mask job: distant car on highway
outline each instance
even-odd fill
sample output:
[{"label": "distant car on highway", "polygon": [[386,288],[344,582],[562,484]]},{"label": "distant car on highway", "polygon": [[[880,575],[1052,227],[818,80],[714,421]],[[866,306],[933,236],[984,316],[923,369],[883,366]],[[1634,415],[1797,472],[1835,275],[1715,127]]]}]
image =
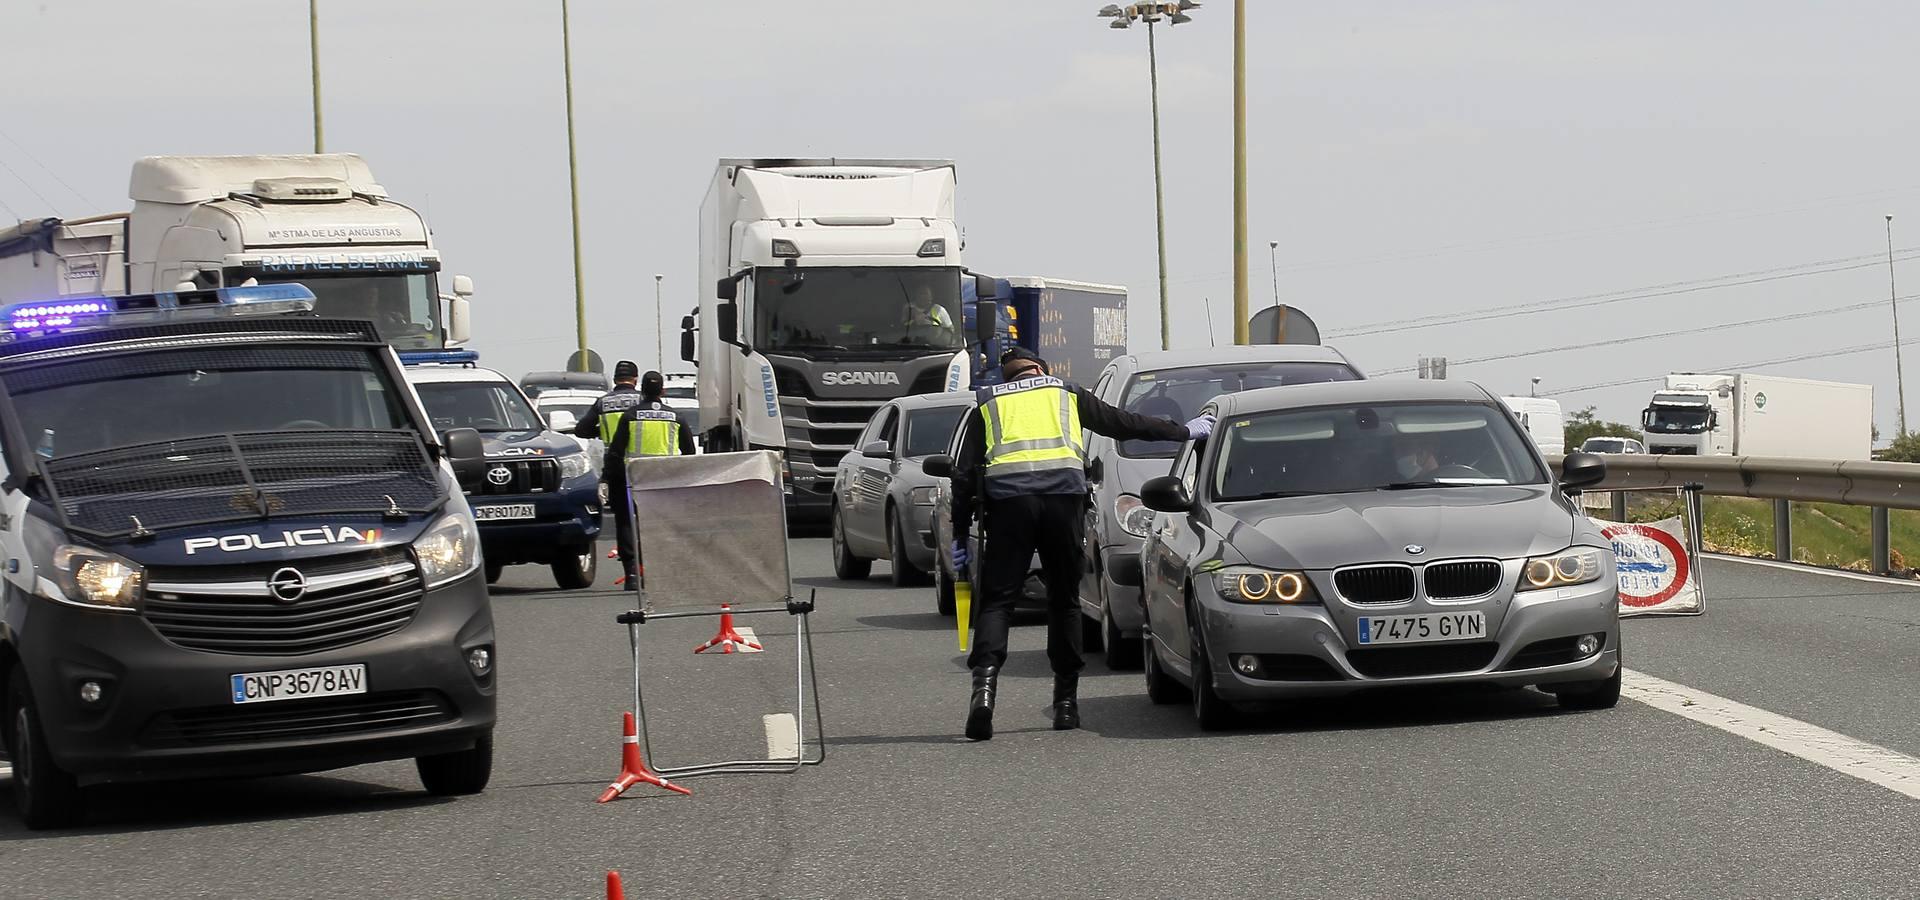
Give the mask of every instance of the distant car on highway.
[{"label": "distant car on highway", "polygon": [[1468,382],[1406,380],[1353,382],[1261,390],[1224,396],[1212,403],[1220,422],[1211,440],[1183,445],[1168,474],[1145,482],[1140,497],[1156,513],[1136,572],[1118,572],[1122,581],[1141,575],[1147,611],[1144,664],[1148,695],[1158,705],[1189,698],[1202,729],[1228,728],[1235,719],[1234,703],[1349,694],[1379,686],[1483,683],[1542,687],[1571,709],[1615,706],[1621,687],[1617,585],[1612,545],[1566,493],[1604,478],[1605,462],[1589,453],[1569,455],[1558,480],[1495,396]]},{"label": "distant car on highway", "polygon": [[873,559],[889,559],[895,586],[924,584],[936,556],[931,520],[937,479],[922,472],[922,459],[945,452],[963,415],[974,406],[972,392],[913,395],[893,400],[878,408],[855,442],[855,450],[842,457],[835,470],[831,514],[831,550],[836,576],[847,581],[867,578]]},{"label": "distant car on highway", "polygon": [[1639,439],[1608,436],[1598,436],[1586,439],[1579,448],[1579,452],[1614,454],[1643,454],[1647,452],[1643,443]]},{"label": "distant car on highway", "polygon": [[[1137,492],[1147,478],[1166,474],[1180,444],[1174,442],[1118,441],[1088,432],[1087,442],[1092,500],[1087,513],[1086,546],[1087,562],[1078,595],[1088,626],[1085,647],[1104,651],[1107,665],[1120,670],[1140,665],[1140,630],[1145,619],[1137,587],[1116,584],[1110,575],[1116,557],[1136,558],[1153,511],[1142,506]],[[1362,379],[1362,373],[1334,348],[1316,345],[1256,345],[1202,350],[1158,351],[1122,355],[1110,362],[1091,389],[1101,400],[1135,413],[1186,422],[1217,395],[1258,388]]]}]

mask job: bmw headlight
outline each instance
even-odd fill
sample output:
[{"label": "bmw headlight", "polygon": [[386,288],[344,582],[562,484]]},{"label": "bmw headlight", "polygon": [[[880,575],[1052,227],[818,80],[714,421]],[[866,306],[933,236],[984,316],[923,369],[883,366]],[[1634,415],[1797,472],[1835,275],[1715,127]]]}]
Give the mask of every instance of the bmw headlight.
[{"label": "bmw headlight", "polygon": [[479,536],[473,519],[465,513],[453,513],[445,517],[414,542],[414,547],[427,587],[433,588],[464,576],[476,568],[479,561]]},{"label": "bmw headlight", "polygon": [[563,480],[578,477],[589,473],[592,467],[586,453],[582,452],[558,457],[560,475]]},{"label": "bmw headlight", "polygon": [[1123,493],[1116,498],[1114,505],[1114,515],[1121,528],[1128,533],[1137,537],[1145,537],[1151,530],[1154,512],[1136,495]]},{"label": "bmw headlight", "polygon": [[1532,558],[1526,562],[1518,588],[1523,591],[1553,588],[1593,582],[1602,577],[1601,552],[1593,548],[1575,548],[1556,555]]},{"label": "bmw headlight", "polygon": [[922,486],[912,488],[910,492],[910,500],[913,505],[920,506],[930,506],[934,505],[935,486]]},{"label": "bmw headlight", "polygon": [[1228,566],[1215,571],[1214,576],[1219,594],[1225,600],[1238,603],[1261,603],[1306,604],[1319,602],[1312,585],[1302,571],[1274,570],[1249,566]]},{"label": "bmw headlight", "polygon": [[118,610],[132,610],[142,595],[144,586],[144,570],[142,566],[115,554],[91,548],[74,545],[61,545],[52,556],[58,583],[67,602],[75,605]]}]

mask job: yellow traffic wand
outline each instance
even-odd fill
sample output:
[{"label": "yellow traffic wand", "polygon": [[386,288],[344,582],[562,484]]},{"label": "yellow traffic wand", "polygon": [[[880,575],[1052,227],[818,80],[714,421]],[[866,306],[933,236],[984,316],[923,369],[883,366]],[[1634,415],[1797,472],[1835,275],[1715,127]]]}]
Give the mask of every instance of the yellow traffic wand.
[{"label": "yellow traffic wand", "polygon": [[969,581],[956,581],[954,586],[955,609],[959,648],[962,652],[968,650],[968,642],[970,627],[971,585]]}]

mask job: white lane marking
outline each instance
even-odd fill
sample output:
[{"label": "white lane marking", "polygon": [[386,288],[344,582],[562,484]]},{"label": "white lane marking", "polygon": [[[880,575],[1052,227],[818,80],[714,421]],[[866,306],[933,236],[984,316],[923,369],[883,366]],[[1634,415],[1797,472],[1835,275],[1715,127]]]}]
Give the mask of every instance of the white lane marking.
[{"label": "white lane marking", "polygon": [[1636,671],[1625,670],[1621,693],[1630,699],[1727,732],[1916,799],[1920,799],[1920,759],[1803,722]]},{"label": "white lane marking", "polygon": [[766,738],[767,758],[775,760],[793,759],[799,757],[799,737],[796,716],[788,713],[762,715]]},{"label": "white lane marking", "polygon": [[1902,586],[1920,589],[1920,581],[1841,570],[1836,570],[1781,562],[1777,560],[1752,558],[1732,555],[1708,553],[1702,555],[1711,560],[1741,563],[1811,575],[1818,575],[1892,586]]},{"label": "white lane marking", "polygon": [[763,649],[755,649],[750,646],[739,646],[735,648],[738,653],[755,653],[764,652],[764,643],[757,636],[751,627],[743,626],[738,626],[735,631],[746,641],[752,644],[760,644]]}]

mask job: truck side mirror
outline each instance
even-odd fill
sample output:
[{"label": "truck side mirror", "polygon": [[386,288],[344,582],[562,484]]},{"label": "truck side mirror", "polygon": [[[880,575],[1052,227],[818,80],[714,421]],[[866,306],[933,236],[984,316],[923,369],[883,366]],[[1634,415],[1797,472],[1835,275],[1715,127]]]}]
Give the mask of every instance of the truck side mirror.
[{"label": "truck side mirror", "polygon": [[[470,302],[465,296],[457,294],[448,301],[447,336],[446,340],[449,345],[465,344],[471,337]],[[457,279],[466,276],[456,276],[456,293],[459,289]]]},{"label": "truck side mirror", "polygon": [[997,281],[990,276],[974,274],[976,300],[986,300],[997,299]]},{"label": "truck side mirror", "polygon": [[719,300],[730,301],[737,299],[737,290],[738,276],[726,276],[718,280],[716,284],[716,295]]},{"label": "truck side mirror", "polygon": [[737,318],[738,309],[729,292],[728,298],[716,308],[717,327],[721,341],[738,346]]},{"label": "truck side mirror", "polygon": [[478,432],[471,428],[457,428],[446,431],[442,436],[442,442],[449,462],[462,489],[467,490],[478,487],[484,475],[486,467],[483,442]]},{"label": "truck side mirror", "polygon": [[457,274],[452,277],[452,290],[455,295],[461,297],[470,297],[474,292],[472,279],[468,275]]},{"label": "truck side mirror", "polygon": [[997,332],[997,323],[999,306],[997,302],[990,300],[980,300],[976,302],[975,319],[975,339],[984,353]]}]

